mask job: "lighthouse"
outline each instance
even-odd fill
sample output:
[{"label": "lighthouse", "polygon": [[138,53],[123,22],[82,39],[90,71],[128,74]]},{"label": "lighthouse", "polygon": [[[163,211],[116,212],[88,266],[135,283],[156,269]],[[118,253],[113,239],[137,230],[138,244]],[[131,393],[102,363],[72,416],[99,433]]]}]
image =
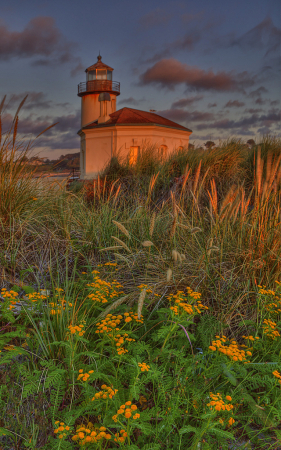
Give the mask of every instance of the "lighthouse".
[{"label": "lighthouse", "polygon": [[81,97],[81,129],[91,123],[97,120],[99,123],[103,123],[110,119],[109,115],[116,111],[116,98],[120,93],[120,83],[118,82],[112,81],[113,69],[102,62],[102,57],[99,55],[96,63],[85,70],[86,74],[86,82],[81,82],[78,86],[78,96]]},{"label": "lighthouse", "polygon": [[165,158],[174,150],[188,146],[189,138],[192,131],[185,127],[152,112],[145,111],[129,108],[116,109],[116,99],[120,92],[120,83],[113,80],[113,68],[103,63],[100,54],[96,63],[86,69],[86,81],[78,84],[78,95],[81,99],[81,129],[77,132],[81,139],[80,148],[80,179],[96,179],[102,172],[113,156],[119,155],[128,159],[130,164],[135,164],[144,146],[151,145],[161,158]]}]

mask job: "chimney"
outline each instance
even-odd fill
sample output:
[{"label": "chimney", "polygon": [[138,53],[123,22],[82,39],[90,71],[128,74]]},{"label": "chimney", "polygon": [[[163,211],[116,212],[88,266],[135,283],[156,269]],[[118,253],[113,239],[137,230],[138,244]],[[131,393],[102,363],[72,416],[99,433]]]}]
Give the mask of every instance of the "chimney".
[{"label": "chimney", "polygon": [[108,103],[111,99],[110,98],[110,94],[106,92],[103,92],[99,94],[98,100],[100,103],[100,115],[98,119],[98,124],[104,123],[110,120],[110,116],[107,113],[107,101]]}]

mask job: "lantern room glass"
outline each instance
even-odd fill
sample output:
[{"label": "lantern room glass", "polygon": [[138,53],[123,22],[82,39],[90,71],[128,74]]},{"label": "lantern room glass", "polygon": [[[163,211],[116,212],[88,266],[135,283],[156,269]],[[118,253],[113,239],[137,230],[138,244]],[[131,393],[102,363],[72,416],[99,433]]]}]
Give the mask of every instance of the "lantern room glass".
[{"label": "lantern room glass", "polygon": [[106,71],[107,73],[106,69],[98,69],[97,72],[97,80],[104,80],[108,79],[106,77]]},{"label": "lantern room glass", "polygon": [[96,70],[94,70],[89,72],[88,73],[88,80],[86,81],[91,81],[96,79]]}]

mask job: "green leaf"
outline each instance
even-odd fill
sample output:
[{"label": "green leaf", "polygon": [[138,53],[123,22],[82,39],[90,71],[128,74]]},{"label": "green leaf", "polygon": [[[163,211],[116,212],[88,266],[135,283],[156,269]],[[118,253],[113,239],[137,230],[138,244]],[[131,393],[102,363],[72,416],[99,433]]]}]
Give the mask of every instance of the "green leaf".
[{"label": "green leaf", "polygon": [[234,440],[235,438],[232,433],[216,428],[211,428],[211,429],[207,431],[212,434],[213,432],[216,436],[221,437],[223,437],[227,439],[231,439]]},{"label": "green leaf", "polygon": [[153,431],[152,428],[151,424],[147,422],[143,422],[138,424],[137,423],[137,428],[139,428],[144,434],[145,435],[149,435]]},{"label": "green leaf", "polygon": [[222,364],[223,369],[223,373],[224,373],[231,383],[232,385],[236,386],[237,384],[237,380],[233,374],[227,367],[225,364]]},{"label": "green leaf", "polygon": [[29,286],[22,286],[22,288],[26,294],[30,294],[36,292],[35,289]]},{"label": "green leaf", "polygon": [[6,436],[4,435],[9,436],[13,436],[13,433],[12,433],[8,430],[2,427],[0,427],[0,436]]},{"label": "green leaf", "polygon": [[193,432],[195,433],[199,430],[196,428],[191,426],[191,425],[187,425],[189,426],[186,426],[182,428],[179,430],[179,434],[183,434]]}]

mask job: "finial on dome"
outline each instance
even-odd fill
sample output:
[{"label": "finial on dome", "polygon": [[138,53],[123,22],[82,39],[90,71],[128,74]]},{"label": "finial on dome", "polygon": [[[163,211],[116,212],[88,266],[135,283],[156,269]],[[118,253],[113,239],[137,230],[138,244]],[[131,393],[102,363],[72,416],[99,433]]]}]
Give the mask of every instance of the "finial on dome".
[{"label": "finial on dome", "polygon": [[98,58],[97,56],[98,61],[101,61],[102,58],[100,54],[100,50],[99,53]]}]

